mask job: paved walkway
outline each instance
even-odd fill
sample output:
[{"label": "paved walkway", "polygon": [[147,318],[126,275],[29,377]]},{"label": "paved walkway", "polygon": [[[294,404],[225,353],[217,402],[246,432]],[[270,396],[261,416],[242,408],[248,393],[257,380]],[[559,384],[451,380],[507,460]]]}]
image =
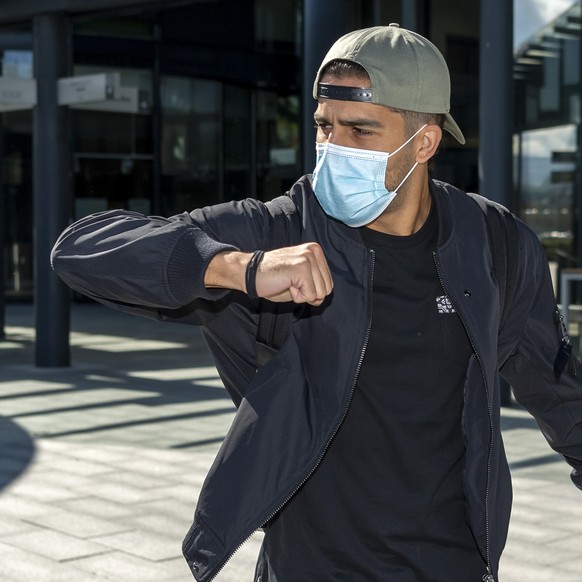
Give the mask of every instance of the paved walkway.
[{"label": "paved walkway", "polygon": [[[232,419],[233,408],[225,394],[197,329],[176,325],[164,325],[119,314],[93,304],[74,305],[72,320],[72,367],[43,370],[34,366],[32,306],[15,304],[8,307],[6,341],[0,341],[0,576],[1,582],[187,582],[193,580],[180,553],[181,542],[189,524],[204,476]],[[580,582],[582,578],[582,494],[570,483],[568,467],[550,450],[527,414],[516,407],[504,410],[504,435],[514,478],[515,498],[509,543],[502,563],[501,582]],[[236,555],[216,578],[217,582],[250,582],[260,541],[258,533]]]}]

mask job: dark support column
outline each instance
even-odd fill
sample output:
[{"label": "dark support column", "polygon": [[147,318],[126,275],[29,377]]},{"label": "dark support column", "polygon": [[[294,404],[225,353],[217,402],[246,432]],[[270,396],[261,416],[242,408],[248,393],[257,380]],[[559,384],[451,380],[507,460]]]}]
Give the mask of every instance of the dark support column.
[{"label": "dark support column", "polygon": [[316,102],[313,98],[312,91],[315,76],[323,58],[331,46],[339,37],[348,32],[347,0],[305,0],[304,5],[303,22],[304,20],[303,36],[302,107],[302,123],[303,173],[311,173],[315,165],[315,132],[313,126],[313,116],[316,106]]},{"label": "dark support column", "polygon": [[157,23],[155,26],[155,58],[153,72],[152,114],[153,132],[153,140],[155,151],[153,166],[154,183],[153,186],[153,202],[150,214],[161,216],[164,212],[163,205],[162,182],[162,116],[161,93],[162,84],[161,80],[160,55],[160,27]]},{"label": "dark support column", "polygon": [[6,272],[5,257],[6,247],[5,249],[6,237],[6,215],[5,211],[6,201],[6,193],[4,189],[5,180],[3,174],[4,146],[3,116],[0,112],[0,339],[5,338],[5,300],[6,280],[5,276]]},{"label": "dark support column", "polygon": [[[481,0],[480,53],[480,81],[479,178],[481,194],[502,204],[509,205],[512,191],[513,78],[512,74],[513,56],[513,1],[503,0]],[[511,404],[511,391],[507,383],[501,378],[501,405]]]},{"label": "dark support column", "polygon": [[512,144],[513,122],[513,79],[512,75],[513,55],[513,2],[505,0],[489,0],[481,2],[480,80],[480,109],[479,164],[480,194],[504,204],[509,204],[512,187]]},{"label": "dark support column", "polygon": [[[575,181],[573,195],[573,215],[572,224],[573,238],[572,252],[575,258],[574,265],[565,265],[578,268],[582,266],[582,122],[578,121],[577,126],[577,144]],[[578,40],[579,45],[578,88],[579,98],[582,98],[582,31]],[[572,303],[579,300],[579,285],[574,285],[574,295],[571,299]],[[580,342],[580,350],[582,350],[582,342]],[[562,46],[566,42],[562,40]],[[579,3],[582,7],[582,0]]]},{"label": "dark support column", "polygon": [[70,122],[68,108],[59,106],[57,99],[57,79],[70,75],[70,35],[68,19],[62,14],[36,15],[33,21],[34,39],[34,62],[38,96],[34,116],[33,158],[34,178],[34,234],[36,346],[36,365],[46,367],[68,366],[70,362],[69,341],[70,309],[70,292],[52,270],[49,261],[50,251],[57,237],[67,224],[70,215],[72,158],[69,134]]},{"label": "dark support column", "polygon": [[417,24],[418,26],[417,17],[417,0],[401,0],[401,9],[402,15],[400,24],[402,28],[405,28],[410,30],[417,31]]}]

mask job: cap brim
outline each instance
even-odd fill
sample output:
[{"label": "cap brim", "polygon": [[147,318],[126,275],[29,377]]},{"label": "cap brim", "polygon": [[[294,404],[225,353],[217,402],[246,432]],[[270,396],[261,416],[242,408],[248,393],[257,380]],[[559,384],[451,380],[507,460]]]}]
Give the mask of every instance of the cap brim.
[{"label": "cap brim", "polygon": [[445,116],[444,129],[448,131],[460,144],[465,144],[466,140],[462,132],[459,127],[450,114],[451,113],[446,113]]}]

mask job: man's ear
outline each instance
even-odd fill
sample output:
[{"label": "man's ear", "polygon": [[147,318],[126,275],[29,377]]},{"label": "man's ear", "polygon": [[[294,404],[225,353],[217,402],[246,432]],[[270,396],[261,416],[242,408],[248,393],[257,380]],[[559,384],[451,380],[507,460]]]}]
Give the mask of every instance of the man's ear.
[{"label": "man's ear", "polygon": [[421,143],[420,148],[417,152],[416,162],[420,164],[425,164],[435,155],[437,151],[443,136],[442,129],[437,124],[431,124],[426,126],[419,136],[421,139]]}]

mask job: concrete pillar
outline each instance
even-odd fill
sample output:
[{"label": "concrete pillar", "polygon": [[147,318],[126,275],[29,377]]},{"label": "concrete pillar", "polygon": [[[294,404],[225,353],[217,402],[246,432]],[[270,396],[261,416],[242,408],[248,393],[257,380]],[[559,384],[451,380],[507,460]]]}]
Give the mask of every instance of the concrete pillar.
[{"label": "concrete pillar", "polygon": [[70,362],[69,337],[70,305],[70,292],[51,269],[49,261],[50,251],[56,239],[69,221],[72,192],[72,161],[70,137],[70,121],[68,108],[59,106],[57,98],[57,80],[71,74],[71,36],[67,17],[63,14],[54,13],[35,16],[33,20],[34,46],[34,65],[38,94],[34,117],[33,137],[34,207],[35,313],[36,337],[36,365],[44,367],[68,366]]}]

